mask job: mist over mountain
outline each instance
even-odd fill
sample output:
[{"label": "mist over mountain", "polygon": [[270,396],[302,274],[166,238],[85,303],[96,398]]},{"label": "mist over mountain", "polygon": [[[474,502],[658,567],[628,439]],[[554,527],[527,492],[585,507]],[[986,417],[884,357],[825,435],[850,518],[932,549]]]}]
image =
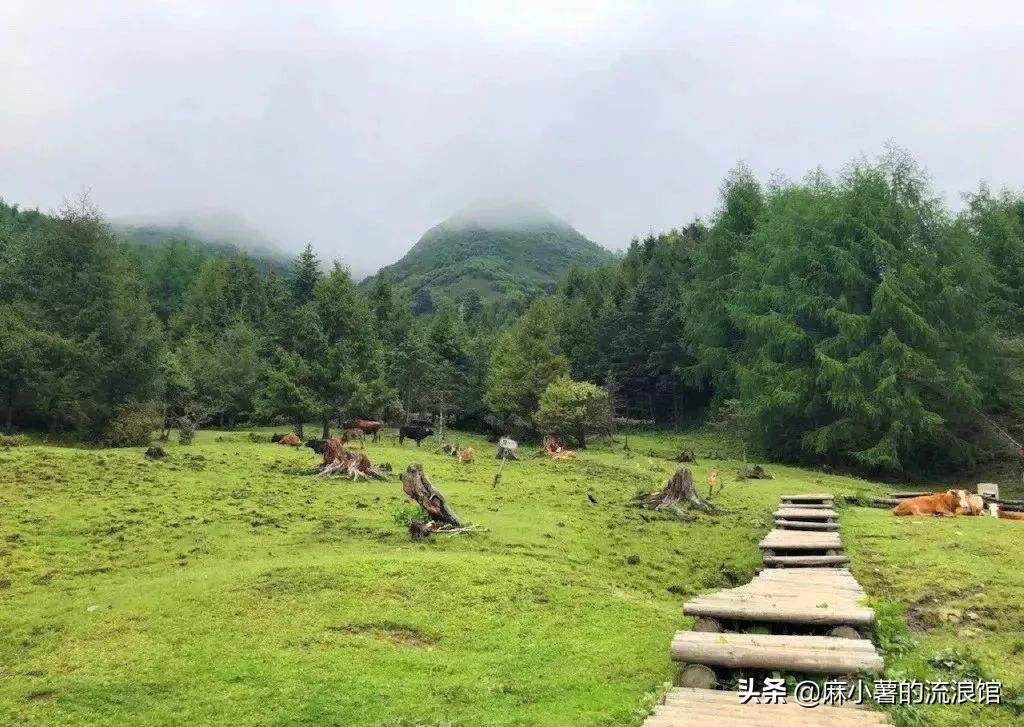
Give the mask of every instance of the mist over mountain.
[{"label": "mist over mountain", "polygon": [[504,295],[528,296],[539,291],[552,289],[570,264],[597,265],[613,259],[613,253],[588,239],[568,223],[534,202],[475,202],[427,231],[400,260],[381,269],[379,273],[387,275],[415,297],[434,299],[445,297],[458,300],[474,289],[484,300]]}]

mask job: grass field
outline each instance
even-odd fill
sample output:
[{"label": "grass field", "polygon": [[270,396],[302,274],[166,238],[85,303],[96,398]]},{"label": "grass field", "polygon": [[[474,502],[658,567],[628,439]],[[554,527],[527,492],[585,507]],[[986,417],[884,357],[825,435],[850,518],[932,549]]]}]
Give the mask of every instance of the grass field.
[{"label": "grass field", "polygon": [[[690,626],[679,607],[691,595],[747,581],[760,563],[756,543],[768,528],[772,509],[783,492],[879,493],[888,489],[861,480],[772,465],[773,480],[735,482],[736,462],[709,458],[730,452],[721,442],[698,434],[630,436],[631,457],[618,446],[591,449],[574,462],[557,463],[530,456],[506,467],[499,487],[492,488],[494,447],[474,437],[459,437],[481,453],[471,466],[391,438],[366,446],[374,462],[390,462],[397,472],[419,461],[459,514],[487,531],[414,544],[401,523],[410,508],[397,482],[356,483],[312,478],[313,452],[251,441],[247,432],[202,432],[192,447],[170,446],[168,459],[150,463],[138,449],[96,450],[33,446],[0,449],[0,721],[7,724],[458,725],[638,725],[656,691],[674,675],[667,653],[672,631]],[[844,541],[858,575],[885,615],[879,635],[893,676],[952,679],[967,673],[1005,680],[1010,700],[1024,688],[1024,525],[981,518],[898,520],[887,512],[851,507],[841,517]],[[718,501],[729,513],[684,524],[626,506],[638,490],[656,489],[677,467],[646,452],[694,448],[698,484],[713,466],[722,470],[726,486]],[[1019,707],[928,707],[898,715],[903,724],[1020,725]]]}]

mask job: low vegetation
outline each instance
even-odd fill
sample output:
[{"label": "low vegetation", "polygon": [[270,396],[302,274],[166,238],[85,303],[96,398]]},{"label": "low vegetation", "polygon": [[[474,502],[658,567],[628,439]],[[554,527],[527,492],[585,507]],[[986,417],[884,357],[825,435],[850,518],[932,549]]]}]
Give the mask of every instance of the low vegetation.
[{"label": "low vegetation", "polygon": [[[412,542],[407,525],[420,517],[398,482],[356,482],[311,477],[321,459],[310,450],[269,444],[270,429],[256,433],[200,431],[191,447],[170,442],[164,459],[148,461],[140,449],[76,449],[24,443],[0,451],[0,722],[31,724],[120,724],[124,723],[438,725],[639,725],[650,700],[674,674],[666,651],[672,631],[691,625],[679,608],[688,596],[745,582],[760,564],[757,545],[781,493],[818,491],[875,497],[889,488],[852,478],[772,464],[772,480],[737,480],[742,448],[716,436],[630,434],[630,450],[598,440],[572,461],[551,461],[525,445],[494,487],[495,445],[455,431],[451,440],[475,447],[478,459],[470,465],[433,449],[436,439],[400,447],[391,433],[365,447],[374,464],[390,463],[395,474],[421,462],[464,522],[482,526],[475,532]],[[1019,597],[1024,587],[1017,563],[1024,534],[1019,525],[989,518],[897,519],[885,511],[846,507],[840,521],[854,570],[885,615],[878,634],[890,674],[942,679],[969,673],[1005,680],[1008,701],[1020,697],[1024,649]],[[631,507],[638,494],[662,488],[680,464],[658,455],[689,451],[696,492],[705,498],[712,469],[722,475],[713,500],[724,512],[681,522],[671,513]],[[929,718],[936,727],[970,724],[1010,727],[1021,716],[1011,705],[981,709],[921,708],[906,719]]]}]

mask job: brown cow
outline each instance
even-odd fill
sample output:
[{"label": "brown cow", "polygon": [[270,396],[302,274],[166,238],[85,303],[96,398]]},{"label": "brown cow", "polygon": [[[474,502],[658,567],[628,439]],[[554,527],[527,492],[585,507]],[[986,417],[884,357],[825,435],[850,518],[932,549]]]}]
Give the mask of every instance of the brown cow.
[{"label": "brown cow", "polygon": [[963,490],[949,490],[944,493],[933,494],[904,499],[893,509],[893,513],[898,516],[938,515],[939,516],[954,515],[967,511],[967,493]]},{"label": "brown cow", "polygon": [[372,436],[372,438],[375,443],[379,443],[380,439],[380,431],[383,426],[383,422],[375,420],[368,420],[358,419],[355,427],[359,429],[366,435]]},{"label": "brown cow", "polygon": [[465,447],[458,452],[458,457],[459,461],[465,464],[471,463],[474,461],[476,453],[474,447]]},{"label": "brown cow", "polygon": [[302,446],[303,442],[295,433],[290,433],[285,435],[278,440],[279,444],[296,447]]},{"label": "brown cow", "polygon": [[985,509],[985,504],[983,499],[980,495],[974,494],[966,494],[965,492],[966,498],[965,505],[962,514],[974,516],[983,513]]}]

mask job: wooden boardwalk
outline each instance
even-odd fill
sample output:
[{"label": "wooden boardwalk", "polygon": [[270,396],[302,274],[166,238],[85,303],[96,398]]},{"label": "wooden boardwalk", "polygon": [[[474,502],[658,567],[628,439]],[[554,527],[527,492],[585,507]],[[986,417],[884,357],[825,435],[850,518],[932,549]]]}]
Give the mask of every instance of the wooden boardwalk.
[{"label": "wooden boardwalk", "polygon": [[654,712],[644,723],[645,727],[765,727],[872,727],[891,724],[884,713],[847,706],[822,706],[807,708],[794,703],[780,704],[742,704],[738,692],[675,687],[666,694],[663,703],[655,707]]},{"label": "wooden boardwalk", "polygon": [[[778,727],[784,725],[834,727],[854,727],[891,724],[884,713],[844,706],[804,707],[794,703],[776,704],[742,703],[739,693],[706,688],[721,682],[726,669],[850,676],[882,672],[883,661],[871,641],[862,637],[875,621],[874,611],[863,603],[867,596],[848,568],[837,526],[832,494],[822,493],[809,495],[784,495],[775,516],[776,527],[759,543],[765,568],[745,585],[697,597],[684,604],[683,613],[699,618],[692,631],[677,632],[670,645],[671,658],[681,664],[680,682],[646,720],[643,727],[687,727],[691,725]],[[828,633],[797,635],[742,632],[755,626],[759,632],[765,628],[820,630]]]}]

